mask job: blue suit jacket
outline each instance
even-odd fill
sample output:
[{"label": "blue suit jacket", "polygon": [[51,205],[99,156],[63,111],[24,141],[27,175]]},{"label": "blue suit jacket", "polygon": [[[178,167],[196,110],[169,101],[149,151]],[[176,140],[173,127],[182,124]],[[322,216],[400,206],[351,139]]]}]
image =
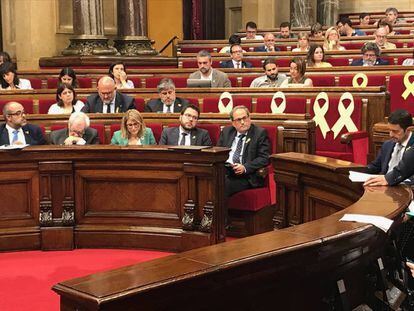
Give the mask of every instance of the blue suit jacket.
[{"label": "blue suit jacket", "polygon": [[[388,60],[384,60],[380,58],[377,58],[377,59],[374,65],[376,66],[377,65],[389,65],[389,64]],[[351,66],[363,66],[363,60],[361,59],[356,59],[358,60],[353,60],[351,64]]]},{"label": "blue suit jacket", "polygon": [[[262,45],[264,46],[255,47],[254,50],[256,52],[267,52],[266,47],[267,46]],[[279,49],[276,45],[275,47],[275,51],[280,51],[280,47]]]},{"label": "blue suit jacket", "polygon": [[[374,161],[367,165],[367,172],[371,174],[379,174],[384,175],[387,173],[388,169],[388,165],[392,155],[394,147],[396,143],[392,140],[388,140],[383,143],[383,144],[377,157]],[[408,140],[407,146],[403,153],[408,149],[414,145],[414,134],[412,134],[409,141]]]},{"label": "blue suit jacket", "polygon": [[[220,67],[223,68],[234,68],[234,64],[233,64],[232,60],[226,60],[228,61],[224,61],[220,62]],[[241,68],[252,68],[252,64],[249,62],[242,61],[241,64],[242,65]]]},{"label": "blue suit jacket", "polygon": [[[30,124],[26,124],[26,125],[22,127],[23,132],[25,136],[26,143],[30,145],[42,145],[46,144],[46,141],[44,137],[40,127],[36,125]],[[8,145],[10,144],[8,131],[7,131],[6,127],[6,123],[4,123],[0,125],[0,145]]]}]

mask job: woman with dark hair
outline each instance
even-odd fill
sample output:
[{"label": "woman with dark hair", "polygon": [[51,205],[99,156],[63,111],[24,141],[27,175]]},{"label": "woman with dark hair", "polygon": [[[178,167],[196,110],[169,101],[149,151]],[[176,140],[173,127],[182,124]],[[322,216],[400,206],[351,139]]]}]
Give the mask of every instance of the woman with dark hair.
[{"label": "woman with dark hair", "polygon": [[325,53],[322,45],[316,44],[312,44],[308,52],[307,57],[307,66],[310,67],[323,68],[328,67],[332,67],[331,63],[325,62]]},{"label": "woman with dark hair", "polygon": [[242,45],[241,44],[241,40],[240,36],[236,34],[232,34],[228,39],[229,45],[222,48],[221,49],[219,52],[220,53],[226,53],[230,54],[230,47],[234,44]]},{"label": "woman with dark hair", "polygon": [[134,88],[134,83],[131,81],[127,79],[126,68],[124,63],[120,61],[121,62],[116,62],[110,65],[109,72],[109,76],[113,79],[114,79],[116,86],[117,89],[123,89],[128,88],[126,89]]},{"label": "woman with dark hair", "polygon": [[68,84],[72,86],[73,88],[77,88],[79,87],[78,82],[75,71],[71,68],[70,67],[66,67],[61,70],[61,71],[58,78],[59,79],[58,84]]},{"label": "woman with dark hair", "polygon": [[56,96],[57,103],[53,104],[48,110],[48,114],[70,114],[74,112],[79,112],[84,107],[84,103],[76,98],[76,93],[72,85],[66,84],[60,84],[57,89]]},{"label": "woman with dark hair", "polygon": [[3,51],[1,52],[0,53],[0,65],[6,62],[11,62],[11,58],[9,54],[7,52]]},{"label": "woman with dark hair", "polygon": [[295,57],[291,60],[290,65],[290,78],[284,80],[280,87],[312,87],[313,83],[311,79],[305,76],[306,68],[306,64],[305,60],[300,57]]},{"label": "woman with dark hair", "polygon": [[14,64],[10,62],[6,62],[0,65],[0,79],[1,89],[5,90],[26,89],[32,89],[30,81],[26,79],[20,79],[17,74],[15,68]]}]

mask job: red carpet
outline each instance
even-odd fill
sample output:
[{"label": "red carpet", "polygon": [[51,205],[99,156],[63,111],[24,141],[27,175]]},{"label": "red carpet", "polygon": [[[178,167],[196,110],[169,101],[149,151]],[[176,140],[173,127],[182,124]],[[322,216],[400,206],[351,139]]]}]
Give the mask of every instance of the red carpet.
[{"label": "red carpet", "polygon": [[38,311],[59,310],[59,296],[51,290],[52,286],[59,282],[97,272],[146,261],[165,256],[170,255],[170,253],[150,251],[134,250],[113,250],[82,249],[71,251],[51,251],[47,252],[35,251],[4,253],[0,253],[0,310],[3,311]]}]

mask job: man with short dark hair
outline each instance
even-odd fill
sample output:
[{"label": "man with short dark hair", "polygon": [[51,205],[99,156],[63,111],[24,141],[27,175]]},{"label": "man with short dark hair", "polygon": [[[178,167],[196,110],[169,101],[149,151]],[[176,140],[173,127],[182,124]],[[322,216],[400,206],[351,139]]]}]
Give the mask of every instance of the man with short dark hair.
[{"label": "man with short dark hair", "polygon": [[352,21],[347,17],[342,17],[338,20],[337,24],[338,30],[341,36],[351,37],[354,36],[366,36],[366,34],[365,32],[358,29],[354,29],[352,26]]},{"label": "man with short dark hair", "polygon": [[224,61],[220,63],[220,67],[223,68],[234,68],[238,69],[243,68],[252,68],[252,64],[249,62],[243,61],[243,50],[240,44],[234,44],[230,46],[231,60]]},{"label": "man with short dark hair", "polygon": [[360,25],[368,26],[370,23],[370,14],[368,13],[361,13],[359,16]]},{"label": "man with short dark hair", "polygon": [[270,145],[266,130],[256,125],[252,124],[249,110],[244,106],[235,106],[230,113],[230,117],[232,125],[224,128],[219,139],[218,146],[230,148],[231,150],[226,164],[225,193],[226,198],[236,193],[247,189],[260,187],[264,187],[264,178],[258,174],[258,170],[269,165]]},{"label": "man with short dark hair", "polygon": [[251,21],[250,21],[246,23],[246,37],[241,38],[241,40],[263,40],[263,38],[261,35],[257,35],[257,26],[255,22]]},{"label": "man with short dark hair", "polygon": [[118,113],[125,112],[130,109],[135,109],[135,100],[134,98],[116,91],[116,87],[115,82],[112,78],[108,76],[103,76],[98,82],[97,90],[98,92],[97,94],[93,94],[87,97],[87,100],[85,105],[81,111],[87,113]]},{"label": "man with short dark hair", "polygon": [[231,87],[231,83],[226,73],[216,69],[213,69],[212,66],[211,54],[205,50],[200,50],[197,55],[197,62],[199,70],[189,75],[189,79],[193,79],[210,80],[211,82],[211,87]]},{"label": "man with short dark hair", "polygon": [[376,43],[372,42],[368,42],[364,44],[364,45],[361,49],[362,55],[362,59],[357,59],[352,61],[351,66],[370,66],[385,65],[389,65],[389,62],[387,60],[383,60],[379,58],[380,54],[380,50]]},{"label": "man with short dark hair", "polygon": [[269,59],[271,58],[267,59],[263,62],[263,68],[265,72],[265,75],[255,78],[252,82],[250,86],[251,87],[280,87],[281,83],[288,78],[287,77],[286,75],[282,73],[278,74],[278,67],[275,59]]},{"label": "man with short dark hair", "polygon": [[159,98],[150,100],[144,107],[144,112],[149,112],[172,113],[178,113],[182,111],[182,109],[186,107],[189,103],[186,99],[178,98],[176,97],[175,86],[174,82],[169,78],[161,79],[157,86],[157,90],[158,92]]},{"label": "man with short dark hair", "polygon": [[280,39],[297,38],[296,37],[292,32],[291,34],[291,24],[288,22],[282,22],[280,25],[280,34],[276,37]]},{"label": "man with short dark hair", "polygon": [[180,127],[174,127],[164,128],[161,137],[159,144],[162,145],[172,145],[195,146],[211,146],[212,144],[208,131],[200,128],[196,128],[200,112],[198,107],[190,104],[183,109],[179,118],[180,122]]},{"label": "man with short dark hair", "polygon": [[3,108],[3,116],[6,122],[0,125],[0,145],[41,145],[46,144],[46,141],[41,130],[39,126],[27,123],[26,117],[26,113],[23,106],[17,102],[7,102]]},{"label": "man with short dark hair", "polygon": [[377,157],[374,161],[367,165],[367,171],[371,174],[385,174],[393,169],[401,159],[405,151],[413,146],[414,142],[414,135],[412,135],[411,128],[413,124],[411,115],[407,110],[399,109],[391,113],[388,119],[389,135],[391,139],[384,142]]}]

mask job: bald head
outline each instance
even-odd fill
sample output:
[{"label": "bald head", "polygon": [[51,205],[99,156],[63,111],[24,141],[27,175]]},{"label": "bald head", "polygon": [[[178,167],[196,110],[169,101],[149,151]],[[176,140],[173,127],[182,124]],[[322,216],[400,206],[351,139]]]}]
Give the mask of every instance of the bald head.
[{"label": "bald head", "polygon": [[3,108],[3,115],[6,122],[9,126],[13,128],[18,129],[23,126],[27,124],[24,108],[20,103],[16,102],[7,102]]},{"label": "bald head", "polygon": [[98,85],[97,87],[98,93],[103,103],[106,104],[110,103],[114,99],[116,91],[115,81],[110,77],[108,76],[104,76],[98,81]]}]

